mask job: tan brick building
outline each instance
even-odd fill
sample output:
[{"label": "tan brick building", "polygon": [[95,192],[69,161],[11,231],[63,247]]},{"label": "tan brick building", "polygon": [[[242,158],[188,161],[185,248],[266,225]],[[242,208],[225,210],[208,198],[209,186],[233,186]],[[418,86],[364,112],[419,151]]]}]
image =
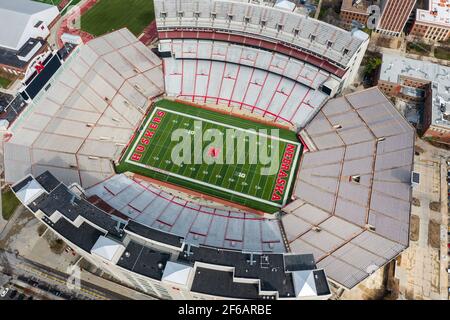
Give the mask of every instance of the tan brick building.
[{"label": "tan brick building", "polygon": [[345,26],[350,27],[353,21],[357,21],[365,25],[367,24],[368,16],[369,18],[368,8],[374,1],[362,0],[358,1],[352,0],[343,0],[341,8],[340,15],[341,20]]},{"label": "tan brick building", "polygon": [[381,17],[377,27],[376,31],[383,34],[391,36],[398,36],[402,33],[416,3],[416,0],[381,0]]},{"label": "tan brick building", "polygon": [[424,136],[434,138],[436,141],[450,145],[450,95],[447,89],[450,85],[450,80],[447,75],[450,73],[450,67],[447,67],[426,61],[415,60],[392,54],[384,54],[378,83],[378,87],[388,96],[393,97],[398,97],[403,100],[423,104],[423,114],[420,129]]}]

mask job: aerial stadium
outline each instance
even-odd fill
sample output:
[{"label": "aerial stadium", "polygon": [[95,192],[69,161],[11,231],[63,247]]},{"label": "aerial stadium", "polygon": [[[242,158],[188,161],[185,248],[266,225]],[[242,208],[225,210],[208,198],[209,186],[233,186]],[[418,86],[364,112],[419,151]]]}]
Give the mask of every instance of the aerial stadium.
[{"label": "aerial stadium", "polygon": [[[414,130],[377,87],[343,96],[342,91],[353,83],[369,41],[367,34],[358,30],[349,32],[297,13],[285,3],[217,0],[194,1],[156,0],[154,4],[158,34],[157,47],[151,50],[126,29],[117,30],[77,46],[32,98],[27,96],[29,103],[8,126],[8,139],[4,142],[5,178],[18,198],[29,210],[84,258],[126,284],[161,299],[328,299],[332,294],[332,287],[351,289],[395,258],[408,246],[411,205],[411,178],[414,150]],[[187,149],[192,154],[178,163],[171,154],[178,143],[171,138],[181,129],[179,141],[197,135],[204,137],[209,131],[225,137],[231,129],[231,139],[222,144],[212,144],[211,140],[191,143]],[[258,154],[263,139],[266,143],[271,164],[252,163],[250,159]],[[267,174],[260,173],[269,166],[274,168]],[[195,157],[212,161],[196,163]],[[236,154],[227,162],[229,153]]]}]

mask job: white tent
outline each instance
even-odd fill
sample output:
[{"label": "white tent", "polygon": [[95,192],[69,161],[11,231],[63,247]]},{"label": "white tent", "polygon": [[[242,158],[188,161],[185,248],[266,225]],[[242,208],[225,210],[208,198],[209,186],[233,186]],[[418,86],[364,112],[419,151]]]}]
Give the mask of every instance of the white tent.
[{"label": "white tent", "polygon": [[3,32],[0,32],[0,46],[12,50],[18,50],[31,38],[36,38],[41,37],[45,39],[49,33],[48,26],[59,16],[59,11],[56,6],[29,0],[0,0],[0,28]]},{"label": "white tent", "polygon": [[15,193],[18,199],[23,203],[27,205],[33,200],[46,191],[44,189],[35,179],[31,179],[27,184],[18,191],[16,192]]},{"label": "white tent", "polygon": [[308,297],[317,296],[317,292],[315,282],[313,271],[309,270],[304,271],[296,271],[292,273],[293,277],[294,286],[297,297]]},{"label": "white tent", "polygon": [[120,253],[121,254],[124,249],[123,245],[117,242],[103,236],[100,236],[96,243],[94,245],[91,250],[91,253],[99,256],[107,260],[112,261],[116,259],[119,255],[118,253]]},{"label": "white tent", "polygon": [[178,263],[173,262],[169,261],[166,265],[162,278],[162,281],[167,281],[181,285],[182,285],[186,286],[188,282],[190,273],[191,273],[192,267]]}]

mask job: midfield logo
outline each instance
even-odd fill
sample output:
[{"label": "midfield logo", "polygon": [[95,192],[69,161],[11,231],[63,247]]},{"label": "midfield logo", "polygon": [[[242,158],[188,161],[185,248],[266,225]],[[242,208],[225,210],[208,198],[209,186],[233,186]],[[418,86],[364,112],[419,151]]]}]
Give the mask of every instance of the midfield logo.
[{"label": "midfield logo", "polygon": [[171,157],[173,163],[179,166],[194,164],[214,164],[243,165],[247,164],[254,165],[261,165],[261,175],[276,175],[279,168],[279,129],[261,129],[257,131],[253,129],[239,130],[229,128],[225,130],[211,129],[203,130],[203,121],[194,121],[194,130],[190,130],[182,128],[177,129],[172,132],[171,141],[178,143],[172,148]]}]

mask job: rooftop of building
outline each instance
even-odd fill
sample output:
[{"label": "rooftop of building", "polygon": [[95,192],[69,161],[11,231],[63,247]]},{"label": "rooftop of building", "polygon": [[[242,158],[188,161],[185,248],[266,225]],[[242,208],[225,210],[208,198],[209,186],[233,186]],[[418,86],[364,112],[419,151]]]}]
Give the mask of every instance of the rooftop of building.
[{"label": "rooftop of building", "polygon": [[343,0],[342,3],[341,7],[341,11],[350,11],[356,13],[369,15],[370,14],[366,11],[368,10],[369,6],[377,2],[377,0]]},{"label": "rooftop of building", "polygon": [[441,25],[450,28],[450,0],[429,0],[427,8],[423,9],[417,9],[416,18],[417,21],[420,22],[435,24]]},{"label": "rooftop of building", "polygon": [[430,82],[432,93],[432,117],[431,121],[433,125],[450,128],[450,122],[443,117],[450,114],[450,67],[437,64],[432,62],[412,59],[396,54],[385,54],[383,56],[383,62],[380,73],[380,80],[393,83],[401,83],[401,78],[406,77]]},{"label": "rooftop of building", "polygon": [[[179,284],[188,285],[188,280],[181,281],[183,276],[169,276],[177,270],[183,270],[184,276],[192,276],[192,291],[206,294],[237,298],[273,298],[277,295],[282,298],[301,296],[328,296],[330,292],[324,271],[317,268],[312,255],[272,254],[252,254],[236,250],[226,250],[188,244],[184,239],[178,238],[180,245],[174,250],[166,247],[170,244],[173,249],[176,243],[166,237],[161,237],[158,231],[135,234],[136,228],[132,227],[133,233],[129,233],[128,225],[134,225],[131,220],[125,228],[125,236],[117,237],[118,230],[124,230],[123,226],[115,228],[116,220],[99,209],[88,208],[84,200],[77,197],[48,171],[36,177],[28,175],[11,188],[33,212],[40,210],[45,214],[41,216],[43,222],[72,244],[89,253],[99,254],[107,249],[107,258],[120,267],[143,276],[160,281],[166,276],[166,280],[172,281],[179,280]],[[101,248],[104,243],[115,248]],[[166,265],[171,261],[170,270],[166,270]],[[29,194],[24,199],[23,194]],[[202,263],[201,267],[196,265]]]},{"label": "rooftop of building", "polygon": [[0,46],[0,65],[8,66],[19,69],[26,67],[29,61],[25,61],[18,58],[21,57],[25,57],[37,46],[43,47],[44,41],[37,39],[30,38],[18,51],[13,50],[5,48]]},{"label": "rooftop of building", "polygon": [[[52,16],[55,17],[59,14],[57,7],[42,2],[27,0],[16,0],[12,1],[8,0],[0,0],[0,29],[8,31],[0,33],[0,47],[3,47],[11,49],[18,49],[26,39],[23,39],[23,36],[26,32],[27,27],[30,27],[30,21],[33,15],[47,11],[51,11]],[[39,21],[31,21],[31,23],[35,23]]]}]

